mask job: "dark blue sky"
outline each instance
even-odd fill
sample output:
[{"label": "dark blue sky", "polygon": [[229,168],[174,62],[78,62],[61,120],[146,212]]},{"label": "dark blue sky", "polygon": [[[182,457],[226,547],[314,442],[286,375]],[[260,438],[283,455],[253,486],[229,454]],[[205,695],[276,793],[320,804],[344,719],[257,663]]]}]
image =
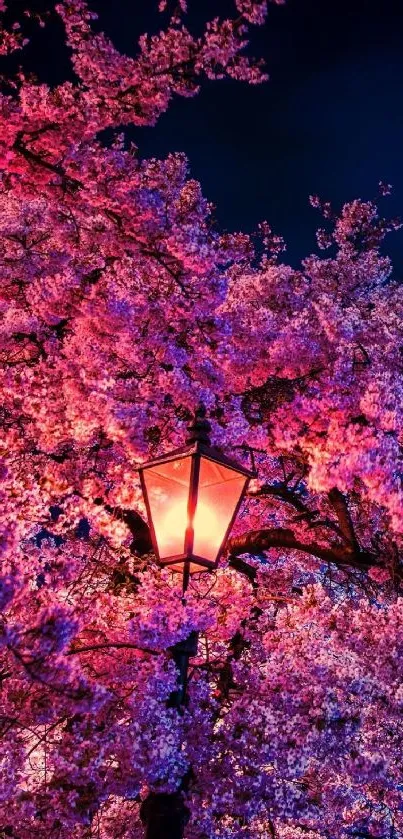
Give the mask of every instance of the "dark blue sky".
[{"label": "dark blue sky", "polygon": [[[397,0],[288,0],[286,6],[271,6],[267,27],[253,30],[252,52],[265,58],[271,79],[267,84],[253,88],[233,82],[208,83],[196,99],[177,99],[155,128],[135,130],[132,135],[143,156],[163,156],[172,150],[184,151],[189,158],[192,175],[201,181],[205,195],[216,205],[215,217],[222,228],[252,231],[264,217],[288,242],[288,258],[293,264],[315,248],[314,230],[321,220],[308,204],[308,194],[315,193],[337,205],[356,197],[375,197],[379,179],[394,184],[394,195],[381,204],[386,214],[403,215],[403,1]],[[91,6],[100,13],[100,26],[112,37],[118,47],[133,55],[139,33],[158,27],[161,17],[153,13],[158,0],[92,0]],[[190,26],[197,27],[202,19],[233,7],[229,0],[189,0]],[[41,32],[40,75],[52,77],[61,58],[60,45]],[[403,271],[403,234],[399,232],[389,239],[388,246],[400,275]]]},{"label": "dark blue sky", "polygon": [[[209,85],[196,100],[176,102],[155,128],[138,132],[137,140],[142,153],[161,156],[171,149],[181,149],[189,156],[193,175],[201,180],[205,194],[216,204],[216,216],[220,224],[230,229],[251,230],[265,217],[288,241],[288,257],[293,263],[315,247],[314,231],[318,222],[317,214],[308,206],[307,195],[315,192],[337,204],[358,196],[367,198],[376,195],[378,181],[382,179],[394,184],[394,197],[384,202],[385,212],[403,215],[403,2],[387,0],[289,0],[286,7],[272,6],[265,33],[256,31],[255,51],[265,56],[271,78],[268,84],[254,88],[228,83]],[[403,270],[403,236],[400,232],[388,241],[398,269]]]},{"label": "dark blue sky", "polygon": [[[210,84],[195,100],[178,100],[155,128],[137,131],[136,138],[142,154],[162,156],[172,149],[184,150],[189,158],[193,175],[201,181],[206,195],[216,206],[216,217],[221,225],[230,229],[251,230],[265,217],[288,241],[288,257],[293,263],[315,247],[314,233],[319,218],[308,204],[307,195],[317,193],[337,204],[358,196],[367,198],[376,195],[378,181],[382,179],[394,184],[394,197],[384,202],[385,213],[403,214],[403,5],[401,0],[290,0],[285,7],[272,6],[265,31],[255,30],[253,40],[254,52],[265,57],[271,78],[268,84],[254,88],[229,82]],[[403,269],[403,236],[400,232],[388,241],[400,274]],[[212,5],[196,0],[196,5]]]}]

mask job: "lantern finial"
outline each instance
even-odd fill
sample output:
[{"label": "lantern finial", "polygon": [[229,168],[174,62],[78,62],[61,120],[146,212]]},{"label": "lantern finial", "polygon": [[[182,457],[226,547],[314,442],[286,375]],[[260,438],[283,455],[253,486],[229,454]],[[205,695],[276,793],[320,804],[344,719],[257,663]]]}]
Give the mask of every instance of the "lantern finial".
[{"label": "lantern finial", "polygon": [[188,427],[189,436],[186,441],[188,445],[198,442],[208,446],[211,445],[209,434],[211,430],[211,426],[206,417],[206,408],[203,403],[199,403],[196,409],[193,421]]}]

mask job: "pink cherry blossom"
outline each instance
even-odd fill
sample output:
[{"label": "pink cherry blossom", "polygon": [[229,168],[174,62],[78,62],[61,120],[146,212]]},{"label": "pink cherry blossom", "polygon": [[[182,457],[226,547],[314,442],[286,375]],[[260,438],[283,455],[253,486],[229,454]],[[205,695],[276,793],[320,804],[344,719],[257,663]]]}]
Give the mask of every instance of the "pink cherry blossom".
[{"label": "pink cherry blossom", "polygon": [[[142,35],[135,56],[124,55],[94,25],[95,12],[82,0],[58,3],[76,79],[51,87],[21,73],[0,94],[1,423],[0,434],[0,605],[0,836],[46,839],[138,839],[144,835],[140,808],[153,794],[182,795],[190,814],[186,839],[349,839],[353,836],[396,839],[403,835],[402,714],[403,611],[401,590],[403,522],[402,291],[381,245],[400,222],[381,218],[375,202],[355,200],[336,211],[326,200],[310,198],[324,217],[319,243],[333,248],[324,255],[309,255],[297,271],[283,262],[284,241],[265,221],[254,238],[242,233],[221,233],[212,225],[212,208],[179,151],[162,160],[142,160],[124,136],[124,126],[153,125],[176,96],[195,96],[206,77],[264,81],[265,69],[244,54],[251,26],[265,22],[266,2],[236,0],[233,18],[214,18],[196,38],[187,26],[186,3],[159,5],[169,13],[167,26],[154,36]],[[233,529],[226,555],[214,573],[194,575],[184,603],[179,575],[158,568],[152,552],[137,468],[149,457],[182,445],[193,410],[201,398],[208,408],[215,441],[257,472]],[[198,653],[190,661],[188,702],[179,714],[170,701],[178,678],[171,647],[198,631]],[[25,16],[1,29],[0,52],[23,48]],[[106,127],[120,132],[111,143],[99,138]]]}]

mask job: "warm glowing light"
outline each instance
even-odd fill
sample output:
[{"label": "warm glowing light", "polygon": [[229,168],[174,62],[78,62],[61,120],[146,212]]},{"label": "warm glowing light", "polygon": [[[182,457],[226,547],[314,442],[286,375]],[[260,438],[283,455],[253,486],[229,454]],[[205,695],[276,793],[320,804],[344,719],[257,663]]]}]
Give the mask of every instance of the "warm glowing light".
[{"label": "warm glowing light", "polygon": [[[160,533],[165,542],[170,542],[176,539],[179,533],[184,534],[188,526],[187,503],[186,499],[182,499],[171,507],[162,521]],[[197,505],[193,524],[194,530],[197,534],[207,541],[215,541],[217,537],[221,539],[221,532],[222,528],[219,524],[219,520],[210,507],[200,502]]]}]

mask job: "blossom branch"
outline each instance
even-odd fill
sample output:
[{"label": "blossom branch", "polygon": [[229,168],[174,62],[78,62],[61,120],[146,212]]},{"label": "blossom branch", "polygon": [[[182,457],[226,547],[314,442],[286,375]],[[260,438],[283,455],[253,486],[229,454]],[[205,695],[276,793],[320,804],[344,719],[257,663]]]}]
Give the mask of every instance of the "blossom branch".
[{"label": "blossom branch", "polygon": [[306,543],[296,538],[293,532],[287,528],[273,528],[250,531],[231,539],[229,543],[229,551],[231,559],[248,553],[252,555],[274,548],[281,548],[301,551],[324,561],[341,566],[347,565],[366,570],[376,564],[375,558],[370,553],[363,551],[354,551],[336,544],[327,547],[323,547],[315,542]]},{"label": "blossom branch", "polygon": [[106,649],[129,649],[155,656],[161,655],[159,651],[148,648],[143,648],[128,642],[105,642],[107,643],[102,643],[86,645],[72,649],[66,652],[67,657],[68,656]]}]

